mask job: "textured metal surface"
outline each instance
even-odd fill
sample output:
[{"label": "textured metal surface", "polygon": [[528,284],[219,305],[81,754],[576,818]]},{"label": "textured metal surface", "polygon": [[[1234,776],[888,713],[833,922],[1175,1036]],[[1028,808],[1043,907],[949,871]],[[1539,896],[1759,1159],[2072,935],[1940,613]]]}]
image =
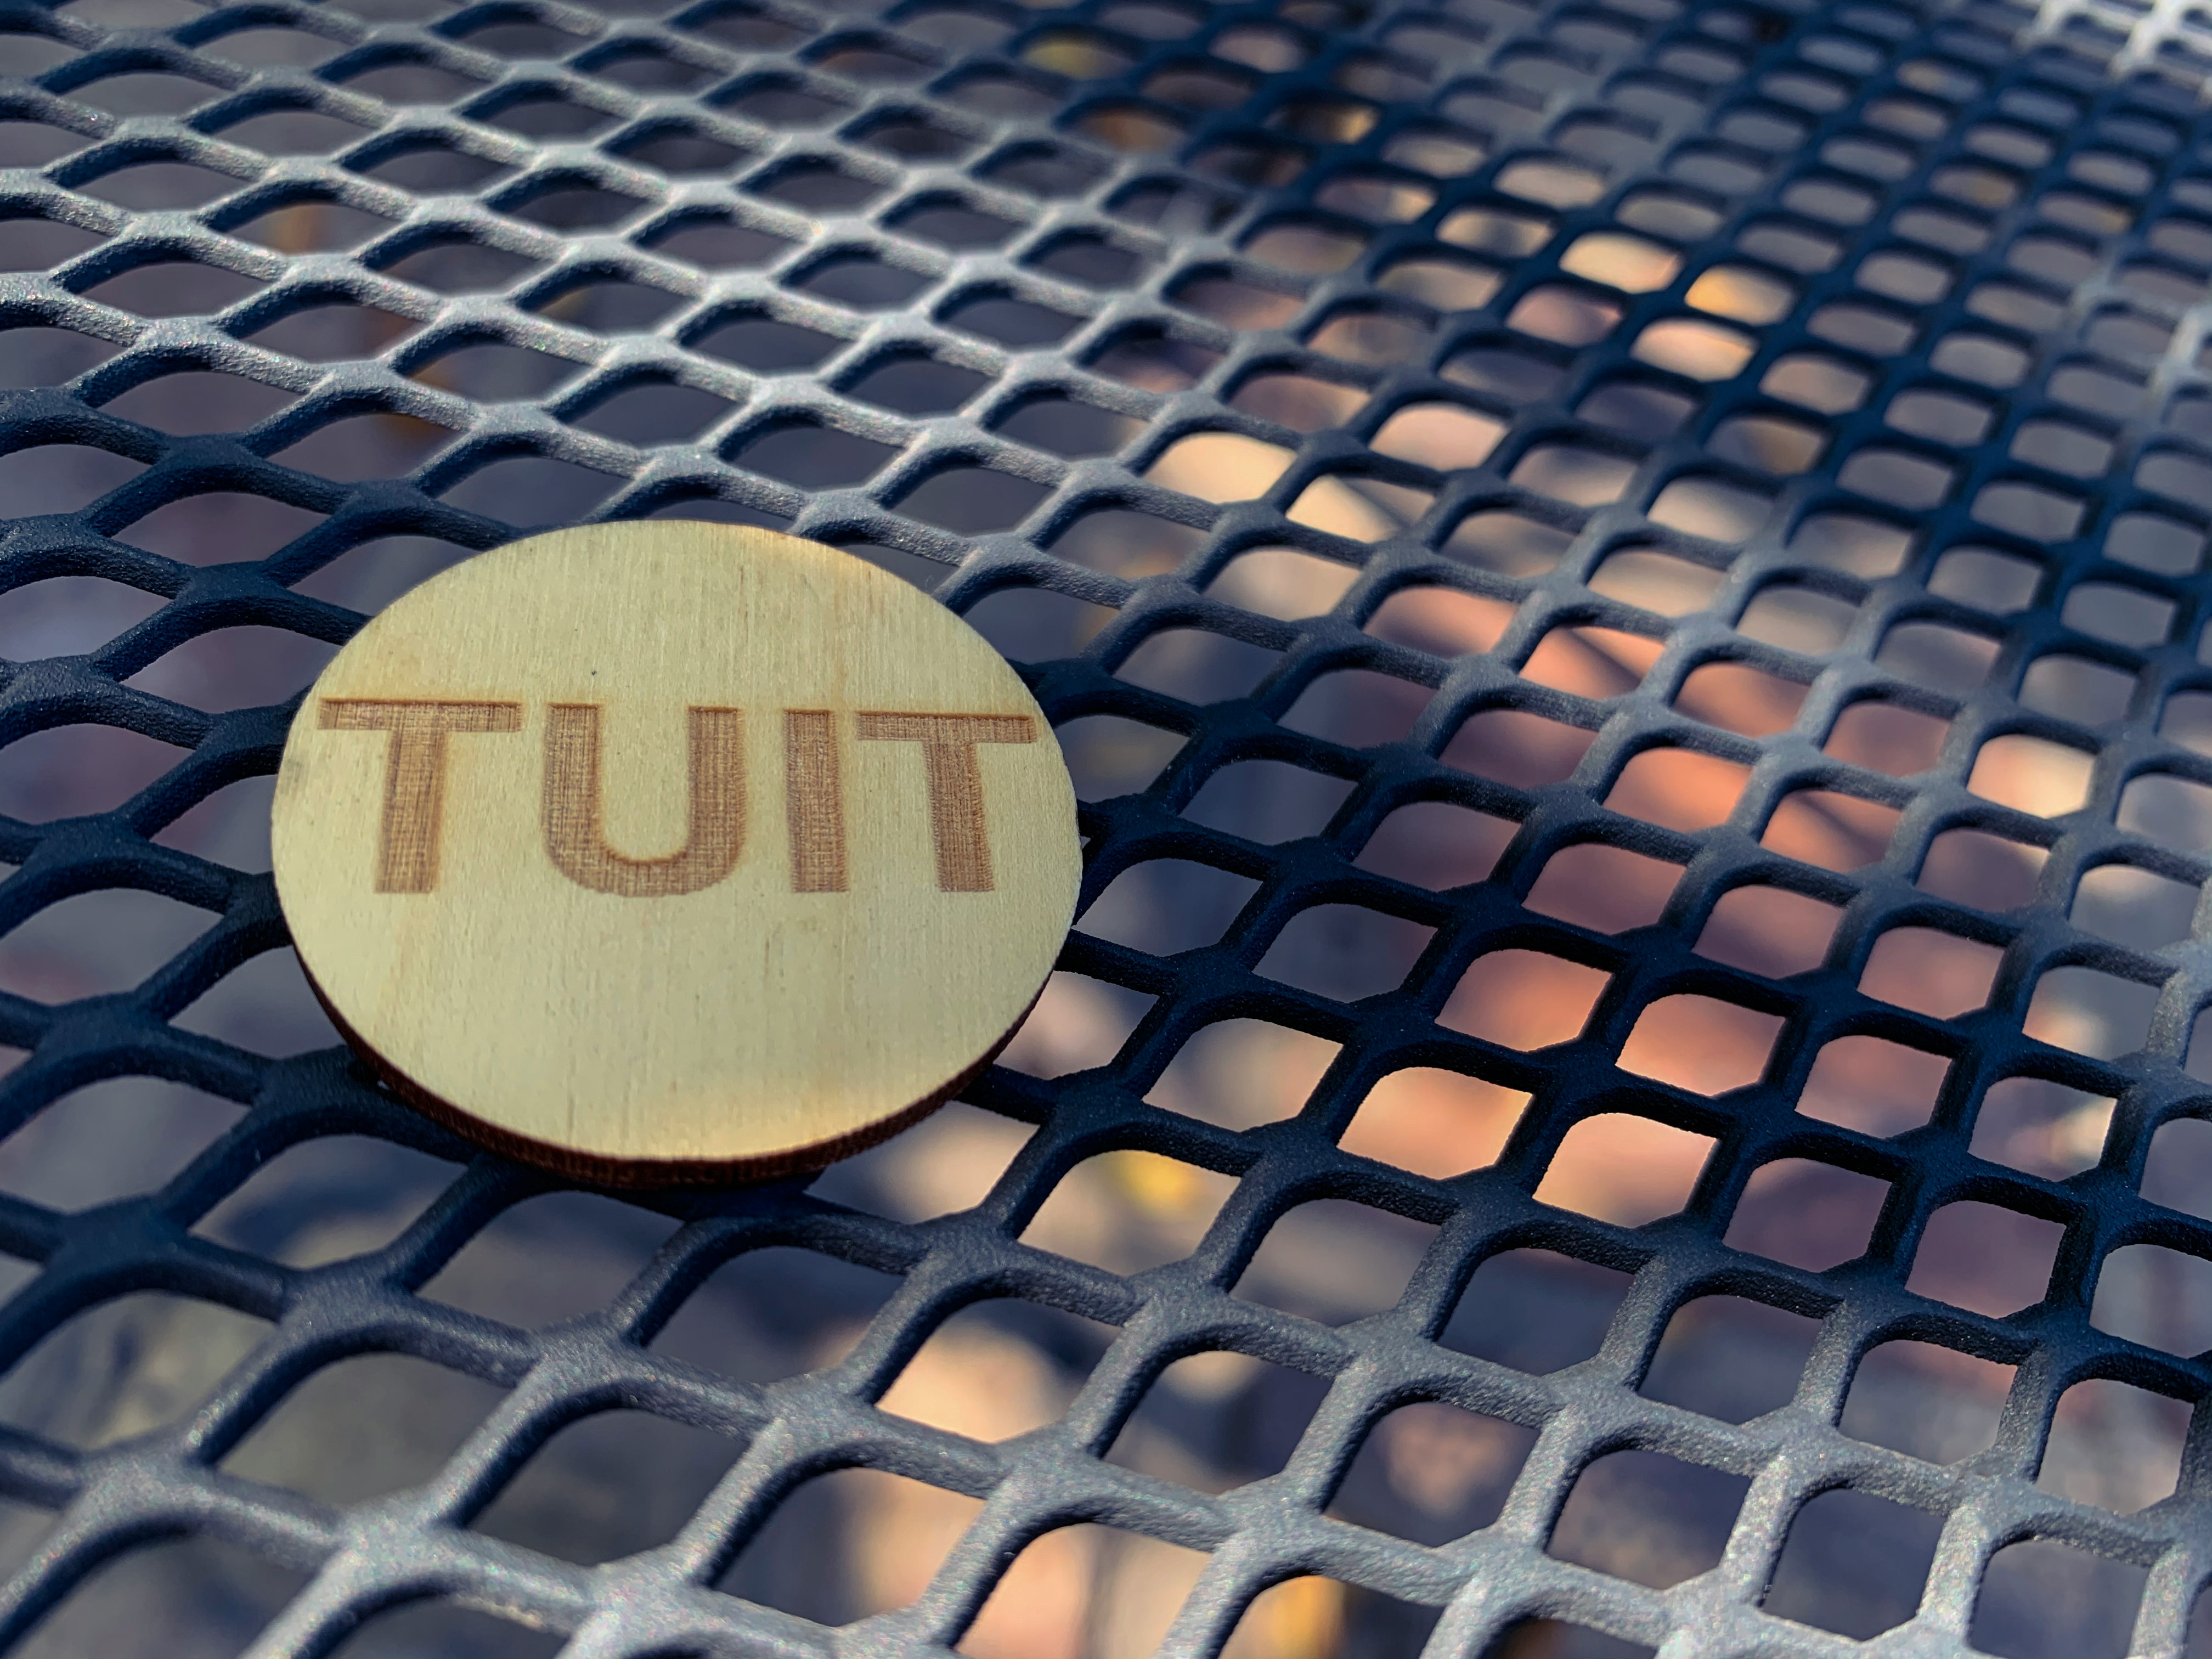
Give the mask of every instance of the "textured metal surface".
[{"label": "textured metal surface", "polygon": [[[0,743],[86,723],[144,734],[183,757],[88,816],[0,822],[0,925],[122,886],[222,919],[136,988],[112,996],[0,996],[0,1038],[28,1054],[0,1087],[9,1128],[102,1079],[149,1075],[252,1105],[180,1174],[143,1196],[76,1212],[0,1199],[0,1248],[37,1267],[0,1316],[9,1362],[111,1298],[154,1290],[274,1322],[173,1428],[82,1452],[27,1429],[0,1437],[0,1488],[52,1514],[1,1597],[1,1644],[121,1550],[184,1532],[307,1576],[255,1651],[320,1653],[364,1617],[422,1595],[571,1636],[575,1654],[916,1651],[958,1642],[1008,1562],[1050,1528],[1101,1522],[1206,1553],[1167,1640],[1208,1652],[1270,1584],[1316,1574],[1437,1612],[1427,1652],[1474,1653],[1527,1619],[1556,1619],[1678,1654],[1833,1651],[1836,1637],[1761,1609],[1802,1506],[1835,1487],[1905,1505],[1941,1528],[1895,1651],[2092,1651],[2070,1590],[2025,1636],[1975,1623],[1996,1553],[2027,1539],[2132,1570],[2133,1652],[2176,1652],[2211,1561],[2199,1451],[2178,1496],[2135,1514],[2038,1482],[2055,1410],[2091,1378],[2192,1403],[2212,1224],[2140,1191],[2162,1127],[2207,1097],[2185,1067],[2197,1009],[2212,992],[2202,946],[2082,922],[2085,872],[2119,862],[2193,890],[2206,874],[2212,764],[2179,694],[2212,681],[2197,658],[2211,483],[2197,358],[2212,215],[2192,13],[2119,6],[1917,9],[1859,0],[1818,9],[1316,1],[1209,11],[908,0],[877,18],[702,3],[659,19],[495,0],[430,21],[368,22],[286,0],[120,31],[17,0],[4,27],[53,43],[0,86],[0,117],[76,135],[46,164],[0,173],[0,211],[88,233],[83,252],[0,278],[0,328],[70,330],[115,349],[58,384],[0,393],[0,450],[86,446],[144,465],[66,510],[13,518],[0,543],[0,585],[90,575],[159,603],[88,653],[8,664]],[[1109,1063],[1052,1079],[1002,1067],[971,1098],[1036,1129],[980,1206],[902,1223],[792,1188],[682,1200],[680,1227],[603,1309],[533,1333],[415,1294],[504,1206],[541,1189],[485,1158],[393,1242],[312,1269],[290,1267],[193,1231],[283,1149],[351,1133],[464,1155],[381,1096],[341,1054],[271,1060],[173,1023],[212,986],[284,942],[267,878],[156,839],[196,801],[274,767],[289,705],[224,713],[128,683],[188,641],[240,626],[338,642],[359,624],[295,586],[356,546],[402,532],[489,546],[538,523],[698,507],[957,568],[938,590],[969,611],[1012,588],[1107,608],[1081,647],[1026,672],[1056,723],[1109,714],[1168,735],[1158,775],[1111,783],[1122,734],[1066,741],[1087,778],[1088,901],[1146,860],[1176,858],[1258,884],[1218,941],[1169,957],[1079,931],[1063,966],[1152,1000]],[[319,1504],[216,1466],[291,1390],[340,1357],[389,1349],[512,1389],[426,1484],[351,1510]],[[912,1606],[835,1631],[710,1588],[802,1477],[868,1466],[983,1501]],[[469,1521],[562,1423],[616,1403],[746,1443],[672,1543],[599,1568],[487,1538]],[[981,1297],[1017,1297],[1115,1327],[1111,1343],[1057,1422],[994,1445],[877,1409],[880,1395],[942,1318]],[[645,1346],[714,1269],[769,1244],[810,1249],[901,1280],[848,1357],[759,1386]],[[1210,1495],[1104,1460],[1122,1420],[1170,1360],[1226,1345],[1327,1381],[1327,1395],[1280,1475]],[[1323,1513],[1371,1425],[1397,1406],[1442,1400],[1539,1432],[1495,1523],[1431,1547]],[[1547,1549],[1583,1473],[1622,1449],[1662,1453],[1744,1486],[1717,1563],[1668,1589]],[[1235,1181],[1195,1252],[1128,1276],[1018,1241],[1056,1184],[1102,1152],[1144,1149]],[[1334,1327],[1236,1294],[1262,1237],[1294,1205],[1347,1200],[1435,1230],[1395,1304]],[[1537,1247],[1635,1274],[1594,1358],[1546,1375],[1437,1340],[1479,1264]],[[1676,1310],[1723,1292],[1821,1321],[1793,1400],[1734,1424],[1655,1397],[1646,1370]],[[1993,1449],[1939,1464],[1839,1426],[1857,1367],[1905,1338],[2014,1368]],[[1495,1164],[1441,1182],[1338,1148],[1370,1085],[1408,1066],[1529,1092]],[[1342,1046],[1294,1115],[1249,1128],[1200,1121],[1142,1098],[1204,1026],[1255,1019]],[[1642,1227],[1534,1196],[1579,1122],[1623,1113],[1711,1139],[1685,1209]],[[1878,1221],[1825,1272],[1739,1225],[1756,1170],[1794,1158],[1881,1182]],[[1875,1037],[1949,1062],[1930,1118],[1896,1133],[1798,1109],[1824,1047]],[[1999,1162],[1976,1126],[2004,1079],[2024,1074],[2114,1099],[2111,1131],[2076,1173]],[[1304,988],[1272,975],[1278,935],[1321,904],[1428,928],[1402,981]],[[1660,916],[1611,933],[1531,901],[1541,873],[1575,846],[1601,844],[1684,867]],[[261,496],[319,516],[262,559],[187,562],[140,547],[129,527],[210,490]],[[1442,802],[1506,823],[1491,878],[1439,889],[1396,878],[1362,849],[1398,808]],[[181,435],[125,417],[134,388],[216,371],[283,393],[251,429]],[[1945,1299],[1930,1226],[2009,1261],[2060,1230],[2045,1294],[2003,1317]],[[1793,893],[1840,911],[1802,963],[1715,945],[1716,908],[1747,889]],[[1122,671],[1167,629],[1273,653],[1263,676],[1207,702]],[[1242,760],[1285,761],[1351,787],[1310,824],[1294,787],[1225,826],[1185,812],[1211,775]],[[1356,577],[1305,609],[1242,603],[1218,577],[1255,548],[1298,549]],[[636,444],[590,428],[616,392],[667,381],[724,400],[689,441]],[[134,268],[177,260],[245,281],[241,298],[160,316],[100,296]],[[391,315],[383,347],[307,360],[259,337],[332,302]],[[524,346],[567,367],[551,389],[453,390],[433,364],[460,347]],[[869,377],[902,352],[970,372],[958,409],[898,413]],[[116,117],[92,95],[106,77],[161,71],[205,83],[179,114]],[[218,176],[190,207],[118,205],[124,170],[183,162]],[[1376,621],[1415,589],[1474,596],[1458,646]],[[313,70],[244,66],[225,54],[236,32],[278,27],[322,38]],[[426,424],[390,477],[368,438],[295,446],[341,418],[404,416]],[[338,251],[270,233],[264,216],[302,203],[371,215]],[[586,326],[580,285],[621,280],[665,301],[649,325]],[[475,186],[390,183],[400,157],[441,148],[497,165]],[[1104,437],[1022,441],[1017,416],[1047,396],[1080,403]],[[1486,1012],[1538,987],[1547,1007],[1595,1000],[1543,1046]],[[240,125],[317,111],[351,128],[276,156]],[[1407,404],[1445,403],[1490,423],[1449,425],[1445,452],[1384,431]],[[474,285],[463,266],[405,262],[448,243],[515,256]],[[1627,684],[1547,673],[1542,652],[1595,650]],[[2131,1316],[2115,1251],[2166,1251]],[[540,457],[575,468],[500,494],[484,471]],[[680,232],[719,232],[747,263],[684,257]],[[1990,909],[1972,884],[2018,865],[2031,885]]]}]

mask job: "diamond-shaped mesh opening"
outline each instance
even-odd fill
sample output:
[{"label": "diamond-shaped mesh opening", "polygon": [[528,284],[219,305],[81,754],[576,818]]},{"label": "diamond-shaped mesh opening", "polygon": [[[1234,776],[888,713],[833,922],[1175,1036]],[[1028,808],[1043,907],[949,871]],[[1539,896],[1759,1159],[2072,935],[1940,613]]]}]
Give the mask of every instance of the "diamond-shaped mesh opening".
[{"label": "diamond-shaped mesh opening", "polygon": [[[2212,970],[2191,942],[2212,861],[2212,683],[2200,573],[2212,516],[2212,148],[2204,20],[2174,7],[1785,0],[1116,0],[608,4],[21,0],[0,10],[0,1647],[32,1653],[583,1653],[622,1659],[820,1645],[989,1658],[1827,1652],[1839,1636],[2036,1658],[2182,1651],[2206,1579],[2192,1416],[2212,1377]],[[1036,1012],[962,1103],[810,1182],[617,1204],[478,1155],[393,1103],[344,1054],[287,948],[267,875],[269,781],[299,691],[366,616],[453,562],[544,525],[655,515],[792,528],[927,586],[1007,653],[1053,719],[1078,786],[1088,863],[1078,924]]]}]

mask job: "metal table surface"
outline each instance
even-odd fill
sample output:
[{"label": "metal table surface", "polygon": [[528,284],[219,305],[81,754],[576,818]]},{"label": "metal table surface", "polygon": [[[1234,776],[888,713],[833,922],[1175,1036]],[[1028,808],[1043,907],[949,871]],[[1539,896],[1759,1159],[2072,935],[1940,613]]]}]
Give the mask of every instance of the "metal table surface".
[{"label": "metal table surface", "polygon": [[[7,0],[0,21],[0,1128],[3,1648],[26,1653],[1025,1654],[1814,1655],[1877,1634],[1886,1653],[2174,1654],[2212,1565],[2195,1404],[2212,1379],[2212,1037],[2197,1038],[2212,960],[2191,935],[2212,844],[2212,674],[2200,643],[2212,428],[2201,348],[2212,224],[2205,19],[2172,4],[1600,0],[898,2],[881,11],[703,0],[660,14],[525,0],[340,9],[283,0]],[[542,525],[657,514],[787,526],[921,581],[1019,659],[1079,776],[1087,906],[1037,1016],[963,1105],[819,1182],[617,1204],[472,1152],[380,1093],[303,1006],[254,827],[299,690],[368,611],[441,564]]]}]

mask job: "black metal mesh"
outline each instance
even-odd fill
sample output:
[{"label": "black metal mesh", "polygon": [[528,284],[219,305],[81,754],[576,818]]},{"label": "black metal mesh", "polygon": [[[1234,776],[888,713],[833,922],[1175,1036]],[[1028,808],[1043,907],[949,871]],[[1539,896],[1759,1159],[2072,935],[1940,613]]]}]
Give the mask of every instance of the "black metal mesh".
[{"label": "black metal mesh", "polygon": [[[1169,1646],[1211,1653],[1269,1586],[1316,1574],[1368,1595],[1380,1650],[1473,1654],[1540,1619],[1684,1653],[1822,1651],[1856,1615],[1764,1600],[1808,1501],[1839,1487],[1904,1506],[1934,1541],[1907,1646],[2089,1652],[2133,1619],[2132,1652],[2177,1651],[2211,1565],[2192,1434],[2172,1498],[2125,1514],[2044,1468],[2061,1396],[2091,1381],[2187,1407],[2210,1381],[2202,1187],[2138,1190],[2207,1092],[2187,1067],[2212,963],[2187,935],[2212,836],[2199,570],[2212,489],[2199,337],[2212,234],[2203,20],[2171,8],[1620,3],[1219,6],[904,0],[876,18],[705,0],[656,19],[495,0],[415,23],[256,0],[137,30],[14,0],[0,121],[40,125],[53,149],[2,174],[0,328],[46,355],[0,409],[10,490],[0,586],[90,578],[149,597],[113,637],[6,666],[0,743],[61,730],[91,769],[108,727],[174,747],[128,796],[0,827],[8,927],[82,894],[137,889],[220,916],[143,982],[113,994],[0,995],[8,1128],[103,1079],[163,1078],[251,1108],[155,1190],[79,1210],[0,1197],[0,1249],[36,1267],[0,1317],[9,1363],[100,1304],[156,1291],[273,1322],[172,1425],[86,1451],[26,1428],[0,1437],[0,1489],[51,1522],[0,1601],[0,1644],[22,1638],[106,1560],[175,1534],[222,1540],[304,1578],[255,1651],[322,1653],[395,1602],[444,1596],[572,1638],[574,1655],[917,1650],[954,1643],[1031,1540],[1086,1521],[1204,1553]],[[786,1187],[670,1201],[678,1228],[602,1309],[532,1332],[416,1293],[538,1177],[479,1156],[390,1244],[293,1267],[194,1229],[287,1148],[347,1134],[465,1158],[331,1048],[274,1059],[195,1029],[189,1010],[285,943],[270,882],[163,838],[200,801],[274,769],[292,701],[204,709],[161,665],[210,636],[292,677],[361,622],[314,580],[353,550],[430,563],[537,525],[664,511],[774,522],[943,579],[956,610],[1061,595],[1060,653],[1024,669],[1086,788],[1087,905],[1133,870],[1190,917],[1210,872],[1244,878],[1218,931],[1170,954],[1079,924],[1054,993],[1130,1015],[1104,1064],[1034,1034],[969,1098],[1033,1133],[978,1206],[908,1222]],[[498,1541],[467,1524],[559,1426],[617,1405],[714,1431],[744,1449],[665,1547],[591,1568]],[[321,1367],[368,1351],[405,1353],[512,1390],[422,1485],[345,1510],[217,1466]],[[836,1632],[712,1587],[805,1477],[851,1465],[982,1500],[918,1600]],[[1055,1422],[995,1445],[872,1405],[953,1311],[1009,1297],[1113,1326],[1110,1344]],[[842,1361],[754,1384],[645,1346],[722,1263],[789,1244],[897,1276],[897,1289]],[[1224,1347],[1327,1384],[1282,1474],[1216,1494],[1103,1458],[1164,1365]],[[1534,1434],[1494,1524],[1435,1541],[1355,1524],[1336,1492],[1378,1419],[1440,1401]],[[1820,1322],[1792,1399],[1746,1421],[1667,1401],[1650,1367],[1680,1309],[1720,1296]],[[1558,1370],[1449,1338],[1478,1267],[1520,1249],[1634,1276],[1593,1356]],[[1945,1464],[1850,1433],[1862,1361],[1897,1340],[2013,1369],[1993,1446]],[[1040,1210],[1102,1152],[1180,1172],[1169,1213],[1231,1188],[1192,1252],[1133,1273],[1038,1246]],[[1401,1295],[1344,1324],[1245,1270],[1279,1220],[1346,1200],[1419,1250]],[[1385,1079],[1419,1070],[1530,1097],[1491,1164],[1462,1175],[1338,1147]],[[1185,1047],[1235,1019],[1337,1044],[1310,1098],[1261,1124],[1146,1103]],[[1625,1450],[1716,1473],[1725,1549],[1687,1577],[1606,1542]],[[258,559],[222,538],[179,555],[133,527],[210,491],[305,511]],[[2003,1626],[1977,1594],[2026,1540],[2142,1581],[2115,1604],[2051,1566],[2043,1625]],[[1597,1135],[1692,1173],[1671,1216],[1577,1194],[1570,1157]],[[313,68],[237,62],[225,41],[276,28],[328,43]],[[202,83],[155,114],[109,113],[101,84],[157,73]],[[193,410],[237,406],[189,374],[269,389],[248,429],[198,433]],[[2072,1111],[2008,1142],[1990,1125],[2025,1080]],[[1502,1308],[1523,1338],[1571,1310],[1563,1291]],[[1583,925],[1659,871],[1649,914]],[[648,387],[659,415],[607,416]]]}]

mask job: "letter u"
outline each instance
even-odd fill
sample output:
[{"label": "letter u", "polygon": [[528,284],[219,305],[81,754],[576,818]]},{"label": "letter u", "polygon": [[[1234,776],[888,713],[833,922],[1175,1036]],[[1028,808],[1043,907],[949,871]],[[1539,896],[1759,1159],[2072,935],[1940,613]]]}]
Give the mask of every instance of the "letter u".
[{"label": "letter u", "polygon": [[698,891],[724,879],[738,860],[746,832],[743,711],[735,708],[691,707],[687,711],[688,822],[685,842],[678,852],[659,857],[634,859],[611,848],[605,833],[602,776],[602,708],[589,704],[553,704],[547,710],[542,823],[548,854],[560,872],[588,890],[624,896],[675,896]]}]

